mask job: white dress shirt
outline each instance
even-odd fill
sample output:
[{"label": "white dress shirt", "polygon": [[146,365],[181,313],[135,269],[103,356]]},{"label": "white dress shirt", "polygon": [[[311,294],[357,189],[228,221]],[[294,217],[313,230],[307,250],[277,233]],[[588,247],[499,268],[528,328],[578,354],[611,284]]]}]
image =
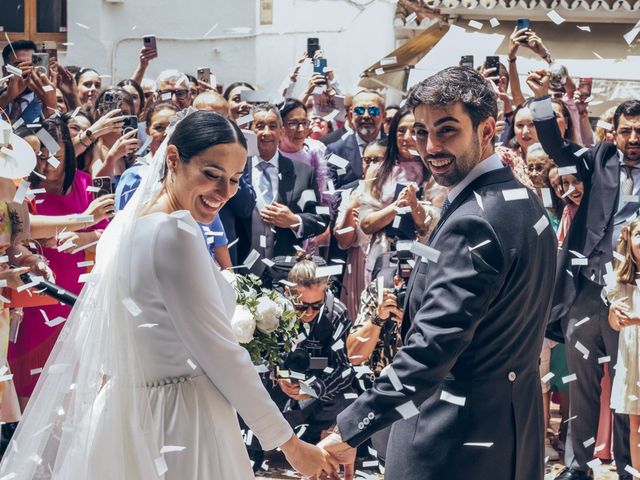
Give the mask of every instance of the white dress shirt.
[{"label": "white dress shirt", "polygon": [[[268,174],[271,182],[274,202],[279,202],[283,199],[280,199],[278,194],[279,190],[279,153],[278,150],[272,158],[266,160],[258,155],[252,157],[252,184],[256,193],[257,201],[256,206],[260,211],[266,207],[267,205],[263,197],[263,192],[259,191],[260,179],[263,172],[256,166],[261,162],[265,162],[269,163],[273,166],[265,170]],[[296,215],[299,225],[292,227],[291,229],[299,239],[303,236],[303,223],[300,216]]]},{"label": "white dress shirt", "polygon": [[494,152],[494,154],[481,161],[469,172],[465,178],[456,185],[450,189],[447,198],[452,203],[459,194],[470,184],[476,179],[482,175],[491,171],[500,169],[505,167],[504,166],[498,154]]}]

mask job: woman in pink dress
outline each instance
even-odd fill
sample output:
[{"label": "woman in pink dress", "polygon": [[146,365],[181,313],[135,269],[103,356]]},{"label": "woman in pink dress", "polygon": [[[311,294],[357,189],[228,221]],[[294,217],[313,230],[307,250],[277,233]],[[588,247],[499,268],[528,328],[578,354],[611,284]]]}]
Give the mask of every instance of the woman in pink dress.
[{"label": "woman in pink dress", "polygon": [[[28,132],[24,137],[36,152],[38,165],[30,177],[31,189],[36,191],[35,203],[38,215],[62,216],[83,213],[94,199],[92,180],[89,174],[76,169],[74,150],[69,131],[63,120],[57,118],[44,121],[38,136]],[[18,396],[23,410],[32,393],[44,365],[72,307],[56,303],[51,305],[24,308],[24,315],[16,343],[10,344],[8,355]],[[106,224],[106,220],[96,225],[88,219],[88,228],[74,232],[61,231],[52,239],[40,240],[42,251],[55,275],[57,284],[78,295],[83,285],[81,276],[89,272],[92,262],[87,260],[85,253],[95,251],[95,246]]]}]

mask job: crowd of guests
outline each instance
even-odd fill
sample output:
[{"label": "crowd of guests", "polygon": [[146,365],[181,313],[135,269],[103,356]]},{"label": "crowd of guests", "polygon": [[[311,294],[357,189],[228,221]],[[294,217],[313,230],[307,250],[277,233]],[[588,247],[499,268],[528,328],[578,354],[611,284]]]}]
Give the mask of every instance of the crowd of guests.
[{"label": "crowd of guests", "polygon": [[[112,86],[93,68],[60,65],[52,58],[47,72],[32,65],[36,43],[21,39],[3,49],[3,77],[19,68],[0,88],[1,117],[34,149],[38,165],[27,179],[0,179],[0,307],[0,357],[3,362],[0,390],[3,449],[27,404],[71,307],[44,295],[24,291],[20,275],[30,270],[77,294],[93,264],[96,244],[111,218],[123,209],[140,183],[145,168],[162,143],[173,117],[186,109],[214,111],[236,122],[246,135],[250,155],[236,193],[212,224],[200,226],[219,268],[254,274],[292,299],[307,334],[299,347],[312,359],[305,372],[311,383],[265,375],[271,394],[294,426],[306,425],[303,438],[315,443],[341,410],[382,373],[402,344],[404,292],[416,260],[414,244],[426,242],[439,221],[448,190],[436,183],[416,150],[413,110],[403,105],[386,105],[384,94],[369,89],[345,94],[330,69],[312,75],[298,98],[291,98],[307,55],[295,66],[277,104],[263,101],[274,96],[242,80],[225,86],[213,85],[184,72],[164,69],[154,80],[145,76],[150,61],[161,62],[155,49],[143,47],[133,76]],[[512,34],[507,67],[479,69],[499,94],[497,153],[524,186],[537,191],[562,250],[556,296],[574,306],[554,316],[540,354],[540,371],[547,426],[546,455],[554,462],[564,453],[563,479],[590,479],[593,455],[607,461],[615,458],[620,478],[632,478],[628,465],[640,470],[640,386],[637,266],[640,259],[640,221],[635,217],[640,203],[640,101],[633,99],[606,113],[594,130],[595,120],[589,116],[589,94],[579,89],[568,73],[531,72],[527,80],[535,96],[524,98],[517,69],[518,49],[527,48],[558,69],[540,36],[526,28]],[[562,421],[558,432],[549,425],[550,400],[560,405]],[[374,448],[383,463],[388,430],[372,438]],[[23,182],[28,182],[27,198],[15,200]],[[317,269],[332,265],[331,280]],[[215,181],[215,170],[202,173]],[[260,451],[249,437],[248,448]]]}]

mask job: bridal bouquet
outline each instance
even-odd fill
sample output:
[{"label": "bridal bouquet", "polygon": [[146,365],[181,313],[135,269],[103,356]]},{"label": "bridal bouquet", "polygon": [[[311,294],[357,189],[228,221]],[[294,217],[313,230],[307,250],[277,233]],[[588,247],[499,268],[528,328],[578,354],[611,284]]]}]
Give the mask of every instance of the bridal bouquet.
[{"label": "bridal bouquet", "polygon": [[290,301],[274,290],[262,288],[262,282],[254,275],[235,275],[224,272],[236,292],[236,309],[231,322],[232,329],[239,343],[243,345],[248,351],[254,364],[263,364],[265,360],[271,368],[277,365],[280,354],[284,351],[289,352],[297,334],[296,327],[297,315]]}]

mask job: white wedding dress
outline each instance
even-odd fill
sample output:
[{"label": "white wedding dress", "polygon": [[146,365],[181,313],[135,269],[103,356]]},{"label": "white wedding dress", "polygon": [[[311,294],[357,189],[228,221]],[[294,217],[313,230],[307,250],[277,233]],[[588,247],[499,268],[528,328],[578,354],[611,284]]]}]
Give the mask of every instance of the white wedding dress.
[{"label": "white wedding dress", "polygon": [[254,478],[236,416],[236,408],[266,450],[282,445],[293,433],[262,385],[246,350],[238,344],[230,328],[230,321],[235,309],[234,290],[211,259],[199,227],[187,211],[171,214],[155,213],[139,218],[134,234],[132,257],[137,260],[118,275],[130,276],[131,297],[142,312],[129,320],[136,322],[136,341],[140,363],[145,374],[153,418],[160,422],[161,444],[166,447],[180,447],[164,455],[168,469],[164,480],[241,480]]},{"label": "white wedding dress", "polygon": [[262,385],[247,351],[237,343],[229,324],[235,309],[235,293],[211,258],[199,226],[188,212],[140,214],[162,187],[162,169],[172,128],[142,177],[141,184],[124,210],[117,214],[99,240],[94,270],[82,280],[86,283],[50,355],[0,467],[0,480],[245,480],[254,478],[237,419],[236,409],[266,450],[286,443],[293,432]]}]

